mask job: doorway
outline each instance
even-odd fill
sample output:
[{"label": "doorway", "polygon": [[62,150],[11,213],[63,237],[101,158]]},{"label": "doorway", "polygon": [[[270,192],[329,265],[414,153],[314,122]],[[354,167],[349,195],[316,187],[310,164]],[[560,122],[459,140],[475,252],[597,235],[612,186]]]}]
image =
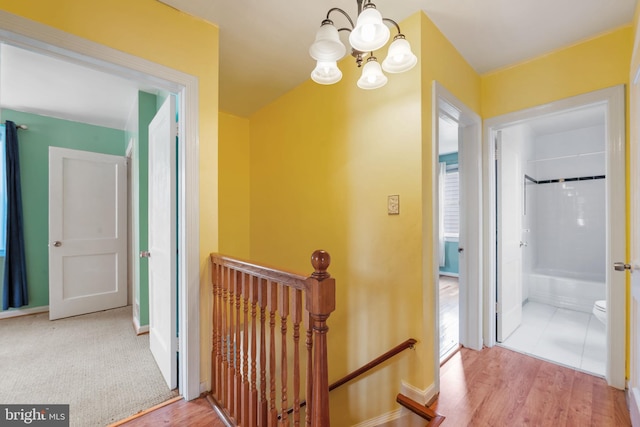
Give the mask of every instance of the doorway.
[{"label": "doorway", "polygon": [[[453,245],[454,253],[458,254],[457,301],[458,315],[453,314],[453,319],[457,320],[458,336],[457,344],[476,350],[482,349],[482,290],[481,286],[482,268],[482,208],[481,127],[480,117],[439,83],[434,81],[432,86],[433,90],[432,120],[433,126],[433,143],[431,147],[432,169],[433,236],[437,237],[426,242],[428,251],[434,255],[425,269],[433,272],[435,312],[440,314],[440,309],[447,305],[445,299],[440,297],[440,242],[437,238],[440,234],[439,160],[441,132],[444,138],[446,130],[439,125],[441,116],[448,124],[442,123],[454,134],[453,138],[457,143],[457,172],[459,194],[458,201],[458,231],[457,248]],[[439,315],[436,318],[434,347],[439,355],[441,349],[440,336],[441,324],[446,320]],[[439,388],[440,357],[435,358],[436,387]],[[470,211],[478,214],[469,215]]]},{"label": "doorway", "polygon": [[606,299],[605,236],[606,177],[605,140],[606,113],[603,105],[594,105],[536,118],[504,128],[497,133],[496,183],[498,247],[497,272],[497,340],[501,345],[514,350],[600,376],[605,376],[606,356],[606,325],[597,314]]},{"label": "doorway", "polygon": [[[525,346],[530,354],[605,376],[609,384],[617,388],[624,388],[624,310],[606,310],[605,321],[601,323],[591,315],[598,301],[606,302],[605,307],[625,307],[624,275],[613,272],[613,260],[624,259],[625,200],[624,195],[624,91],[619,86],[559,101],[544,106],[491,119],[485,122],[486,170],[488,178],[486,205],[488,209],[487,235],[493,236],[486,244],[489,285],[486,293],[485,328],[486,344],[507,343],[513,347]],[[601,341],[607,342],[599,354],[605,353],[604,361],[588,354],[587,347]],[[579,345],[571,345],[567,332],[575,340],[580,334]],[[562,322],[563,326],[552,327],[554,321]],[[526,335],[528,344],[521,342]]]},{"label": "doorway", "polygon": [[198,223],[199,160],[197,147],[198,127],[198,83],[196,77],[163,66],[126,53],[120,52],[70,34],[61,35],[60,31],[0,10],[0,25],[3,42],[25,47],[31,50],[66,59],[130,79],[177,94],[182,118],[179,128],[177,174],[182,187],[177,200],[178,226],[178,292],[179,321],[181,333],[178,339],[182,354],[179,360],[179,389],[187,401],[200,395],[200,360],[199,301],[200,291]]},{"label": "doorway", "polygon": [[459,348],[459,262],[461,246],[459,245],[460,229],[459,225],[460,221],[460,174],[458,156],[459,123],[444,111],[440,111],[438,122],[438,135],[439,193],[439,229],[438,233],[439,253],[439,278],[438,282],[439,298],[440,347],[439,356],[441,363],[445,360]]}]

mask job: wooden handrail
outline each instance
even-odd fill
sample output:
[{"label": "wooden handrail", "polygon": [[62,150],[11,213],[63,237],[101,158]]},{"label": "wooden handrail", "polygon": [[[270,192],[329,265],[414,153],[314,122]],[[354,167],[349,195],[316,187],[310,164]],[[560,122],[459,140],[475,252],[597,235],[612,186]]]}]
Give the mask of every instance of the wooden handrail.
[{"label": "wooden handrail", "polygon": [[403,351],[414,346],[418,342],[414,339],[410,338],[365,365],[333,383],[329,387],[329,392],[374,368],[384,362]]},{"label": "wooden handrail", "polygon": [[[340,379],[330,385],[329,386],[329,392],[339,387],[383,363],[406,349],[412,348],[417,342],[417,340],[410,338],[380,356]],[[301,409],[306,405],[306,401],[304,399],[300,404]],[[287,412],[291,414],[294,408],[290,408]]]},{"label": "wooden handrail", "polygon": [[396,400],[399,404],[410,410],[412,412],[428,421],[427,427],[435,427],[440,425],[444,421],[445,417],[439,414],[430,408],[420,404],[412,399],[402,394],[398,394]]},{"label": "wooden handrail", "polygon": [[304,291],[308,277],[299,274],[276,268],[265,266],[215,253],[210,254],[211,261],[215,264],[259,278],[268,280],[296,288]]}]

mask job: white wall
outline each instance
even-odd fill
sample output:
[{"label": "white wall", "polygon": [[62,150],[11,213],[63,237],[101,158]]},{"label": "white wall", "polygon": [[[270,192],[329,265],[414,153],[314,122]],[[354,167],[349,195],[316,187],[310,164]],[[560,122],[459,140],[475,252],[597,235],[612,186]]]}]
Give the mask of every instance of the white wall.
[{"label": "white wall", "polygon": [[528,186],[527,191],[532,197],[529,221],[531,228],[529,245],[532,270],[556,275],[585,278],[605,282],[605,234],[606,230],[605,215],[605,179],[548,183],[540,183],[540,181],[605,175],[605,131],[604,124],[565,132],[535,137],[533,141],[532,157],[529,162],[531,174],[540,184]]}]

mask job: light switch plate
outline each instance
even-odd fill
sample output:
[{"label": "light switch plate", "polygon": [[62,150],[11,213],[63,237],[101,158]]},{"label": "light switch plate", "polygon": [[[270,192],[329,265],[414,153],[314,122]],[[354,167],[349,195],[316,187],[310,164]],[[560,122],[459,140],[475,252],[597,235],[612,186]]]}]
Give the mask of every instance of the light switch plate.
[{"label": "light switch plate", "polygon": [[389,195],[388,198],[388,215],[399,215],[399,195]]}]

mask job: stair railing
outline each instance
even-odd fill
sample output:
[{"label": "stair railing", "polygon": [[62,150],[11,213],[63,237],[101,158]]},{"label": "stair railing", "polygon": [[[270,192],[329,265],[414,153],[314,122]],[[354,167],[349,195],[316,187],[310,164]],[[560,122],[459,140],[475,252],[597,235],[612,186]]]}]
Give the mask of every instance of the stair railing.
[{"label": "stair railing", "polygon": [[[289,426],[287,415],[290,397],[293,405],[293,422],[297,427],[301,421],[301,371],[306,370],[306,397],[308,402],[304,422],[307,427],[330,427],[327,353],[327,320],[335,308],[335,281],[327,271],[331,257],[324,251],[315,251],[310,258],[315,271],[308,277],[211,253],[213,290],[212,377],[212,397],[234,424],[247,427]],[[305,332],[307,353],[306,362],[301,358],[300,345],[301,328]],[[293,348],[293,355],[288,350],[289,346]]]}]

